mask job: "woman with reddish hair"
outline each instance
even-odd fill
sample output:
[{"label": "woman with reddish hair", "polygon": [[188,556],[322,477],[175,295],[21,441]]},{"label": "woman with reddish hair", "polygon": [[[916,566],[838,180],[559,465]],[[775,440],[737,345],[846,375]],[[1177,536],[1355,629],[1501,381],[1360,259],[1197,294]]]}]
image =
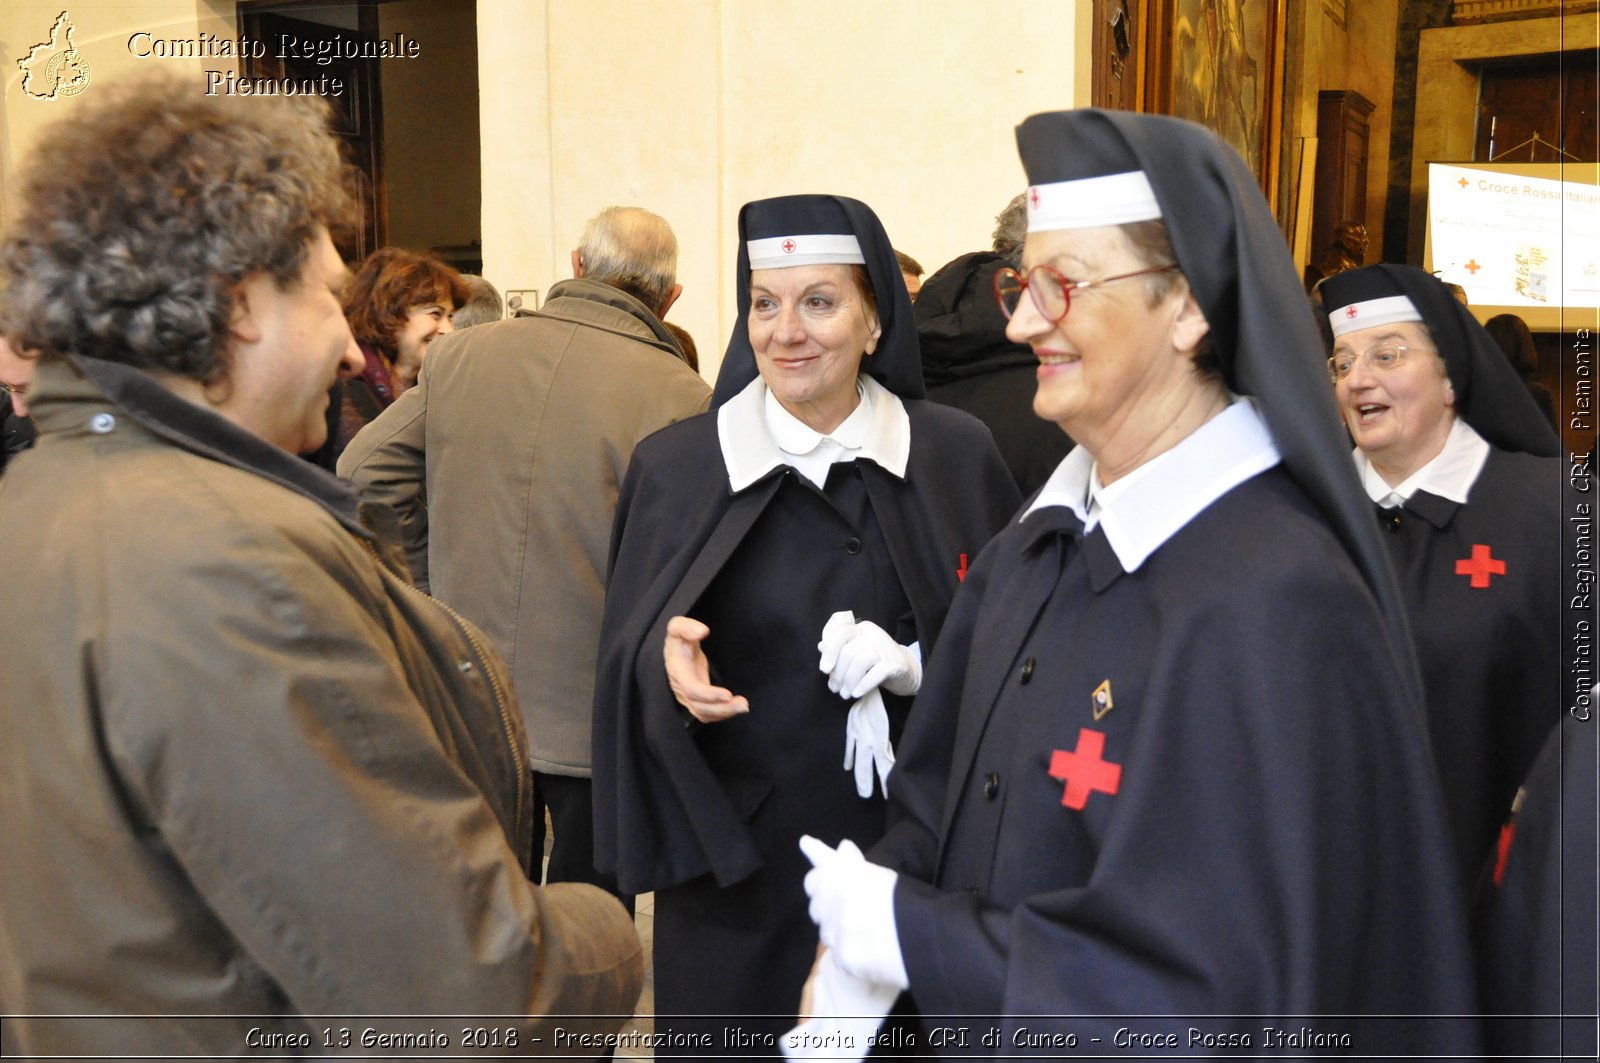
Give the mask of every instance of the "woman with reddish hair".
[{"label": "woman with reddish hair", "polygon": [[435,339],[452,331],[451,314],[468,300],[469,290],[457,271],[433,257],[395,247],[385,247],[369,255],[349,281],[342,298],[343,310],[367,363],[363,373],[336,388],[338,402],[330,402],[329,442],[314,460],[330,469],[354,435],[415,383],[428,345]]}]

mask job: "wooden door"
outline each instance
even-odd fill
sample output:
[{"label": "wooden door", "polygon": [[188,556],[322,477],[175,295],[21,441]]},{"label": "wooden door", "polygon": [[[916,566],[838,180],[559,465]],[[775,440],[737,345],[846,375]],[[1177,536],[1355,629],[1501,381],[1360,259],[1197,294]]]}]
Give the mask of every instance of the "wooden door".
[{"label": "wooden door", "polygon": [[[360,217],[357,230],[339,241],[339,250],[349,263],[357,263],[388,241],[388,219],[383,157],[381,99],[378,60],[340,57],[335,51],[318,59],[315,42],[338,39],[358,43],[376,40],[376,10],[368,4],[360,5],[360,31],[293,18],[279,10],[241,3],[238,16],[241,35],[266,43],[262,56],[244,58],[242,76],[311,81],[337,79],[342,85],[340,93],[324,95],[332,110],[330,130],[341,140],[344,157],[355,168]],[[299,42],[289,55],[277,45],[282,35]]]}]

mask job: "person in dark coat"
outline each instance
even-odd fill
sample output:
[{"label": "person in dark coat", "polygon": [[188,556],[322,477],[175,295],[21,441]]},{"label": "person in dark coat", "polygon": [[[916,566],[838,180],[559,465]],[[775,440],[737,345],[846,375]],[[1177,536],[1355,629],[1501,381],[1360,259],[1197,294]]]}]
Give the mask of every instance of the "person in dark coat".
[{"label": "person in dark coat", "polygon": [[884,831],[883,784],[920,678],[922,658],[937,658],[943,615],[970,562],[1020,501],[986,429],[965,414],[925,401],[911,307],[886,234],[868,206],[842,197],[810,195],[752,202],[740,211],[739,314],[708,413],[662,430],[637,446],[617,505],[595,701],[593,754],[597,864],[631,894],[655,890],[655,994],[658,1032],[707,1033],[715,1043],[694,1045],[696,1054],[771,1054],[777,1034],[790,1025],[817,946],[800,883],[799,837],[807,832],[870,844]]},{"label": "person in dark coat", "polygon": [[[1034,410],[1060,423],[1079,443],[1023,514],[984,550],[955,600],[890,783],[892,828],[869,855],[807,839],[807,889],[825,946],[813,1001],[833,965],[851,979],[908,992],[922,1016],[923,1045],[942,1055],[1059,1051],[1058,1036],[1143,1047],[1158,1036],[1189,1052],[1335,1051],[1470,1054],[1478,1047],[1473,1020],[1405,1020],[1476,1009],[1465,921],[1430,763],[1400,596],[1343,446],[1310,314],[1282,237],[1244,162],[1208,130],[1164,116],[1085,110],[1032,116],[1016,132],[1031,187],[1024,274],[1001,274],[1010,338],[1029,343],[1042,365]],[[974,1032],[962,1043],[927,1036],[956,1017]]]},{"label": "person in dark coat", "polygon": [[8,387],[5,394],[0,397],[0,472],[18,454],[32,447],[36,439],[37,433],[31,418],[17,411],[12,392]]},{"label": "person in dark coat", "polygon": [[1501,834],[1491,882],[1479,918],[1480,974],[1491,1056],[1594,1060],[1597,1052],[1596,1012],[1600,997],[1600,950],[1597,946],[1597,775],[1600,765],[1592,692],[1579,715],[1569,715],[1551,733],[1512,805],[1513,813]]},{"label": "person in dark coat", "polygon": [[998,270],[1018,264],[1024,221],[1020,195],[1017,199],[1017,235],[1008,252],[1000,247],[1007,239],[1003,226],[1011,207],[999,217],[995,250],[965,254],[945,265],[925,281],[914,311],[922,355],[924,376],[930,399],[973,413],[991,429],[1002,457],[1025,498],[1033,495],[1072,447],[1072,440],[1056,424],[1033,415],[1032,405],[1039,363],[1027,345],[1013,342],[1005,337],[1006,320],[995,301],[993,279]]},{"label": "person in dark coat", "polygon": [[1328,278],[1321,290],[1335,338],[1330,367],[1338,407],[1356,445],[1354,464],[1376,511],[1405,599],[1423,677],[1431,741],[1465,889],[1472,889],[1494,843],[1505,809],[1561,713],[1562,484],[1566,473],[1557,436],[1496,344],[1440,281],[1414,266],[1379,264]]},{"label": "person in dark coat", "polygon": [[4,337],[0,337],[0,472],[18,454],[32,447],[37,437],[37,432],[30,417],[26,398],[33,375],[34,360],[20,356],[12,350]]},{"label": "person in dark coat", "polygon": [[1523,382],[1537,406],[1553,427],[1557,424],[1555,404],[1550,390],[1537,379],[1537,352],[1531,329],[1519,315],[1507,313],[1493,316],[1483,323],[1484,329],[1502,351]]}]

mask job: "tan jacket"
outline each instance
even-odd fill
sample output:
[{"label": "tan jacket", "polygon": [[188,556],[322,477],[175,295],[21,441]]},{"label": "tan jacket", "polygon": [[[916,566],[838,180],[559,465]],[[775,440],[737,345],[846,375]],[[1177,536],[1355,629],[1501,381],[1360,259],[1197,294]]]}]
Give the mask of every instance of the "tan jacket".
[{"label": "tan jacket", "polygon": [[[0,541],[5,541],[12,609],[0,618],[5,664],[0,690],[0,832],[0,1012],[181,1017],[6,1019],[7,1052],[239,1056],[264,1043],[325,1049],[323,1030],[399,1034],[434,1028],[458,1045],[462,1026],[493,1026],[521,1052],[576,1050],[551,1043],[552,1029],[609,1031],[621,1021],[563,1016],[631,1012],[641,985],[640,941],[619,903],[588,885],[532,886],[523,870],[531,804],[521,729],[499,661],[482,636],[407,584],[356,520],[352,494],[329,476],[173,396],[133,369],[82,359],[86,377],[61,364],[40,367],[37,406],[42,442],[0,480]],[[495,1020],[361,1019],[356,1015],[499,1015]]]},{"label": "tan jacket", "polygon": [[708,409],[711,389],[679,358],[669,334],[641,302],[603,283],[574,279],[554,286],[544,307],[534,313],[452,334],[431,346],[419,383],[359,434],[339,460],[339,472],[362,487],[364,498],[392,506],[401,519],[415,579],[487,632],[510,662],[530,735],[534,770],[573,777],[590,775],[590,721],[612,518],[619,488],[636,442],[658,429]]}]

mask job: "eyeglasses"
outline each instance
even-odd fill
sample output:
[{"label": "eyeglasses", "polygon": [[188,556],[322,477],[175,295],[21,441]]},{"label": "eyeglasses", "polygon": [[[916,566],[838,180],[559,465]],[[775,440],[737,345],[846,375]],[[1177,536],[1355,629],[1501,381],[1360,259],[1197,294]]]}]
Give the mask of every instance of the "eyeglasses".
[{"label": "eyeglasses", "polygon": [[1024,291],[1031,293],[1035,307],[1046,320],[1053,324],[1063,319],[1070,309],[1072,291],[1096,287],[1129,278],[1176,270],[1175,263],[1089,281],[1073,281],[1047,265],[1034,266],[1025,276],[1014,269],[1004,268],[997,272],[994,279],[994,291],[1002,313],[1009,320],[1014,314]]},{"label": "eyeglasses", "polygon": [[1397,368],[1405,362],[1408,352],[1433,353],[1426,349],[1397,344],[1383,344],[1370,349],[1360,356],[1349,350],[1337,352],[1327,361],[1331,380],[1335,383],[1341,382],[1353,371],[1358,360],[1363,360],[1369,369],[1381,372],[1387,372]]},{"label": "eyeglasses", "polygon": [[28,393],[28,385],[24,384],[12,384],[0,381],[0,391],[13,395],[24,396]]}]

